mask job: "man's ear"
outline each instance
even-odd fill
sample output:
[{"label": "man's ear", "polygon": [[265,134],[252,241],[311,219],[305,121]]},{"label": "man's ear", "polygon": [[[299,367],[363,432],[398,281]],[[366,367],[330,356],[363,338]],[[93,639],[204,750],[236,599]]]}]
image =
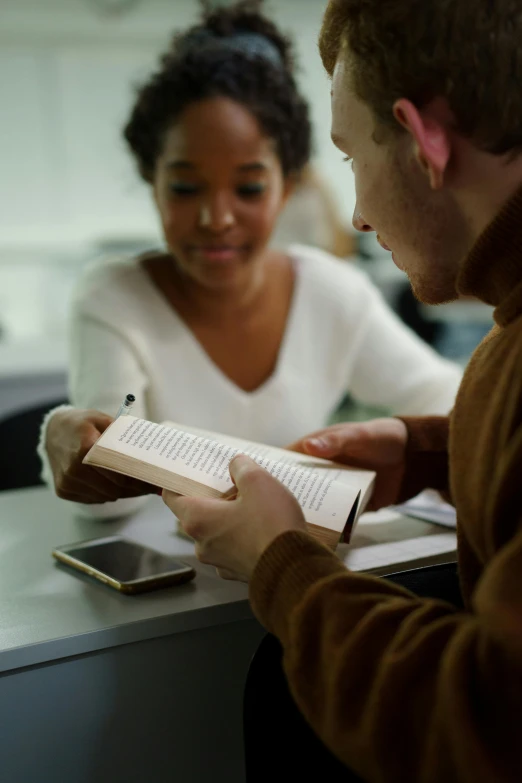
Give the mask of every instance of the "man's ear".
[{"label": "man's ear", "polygon": [[437,102],[433,102],[421,110],[417,109],[412,102],[406,99],[400,99],[393,105],[393,111],[396,121],[413,137],[417,159],[422,169],[429,178],[430,184],[435,191],[443,186],[445,174],[451,155],[448,109]]}]

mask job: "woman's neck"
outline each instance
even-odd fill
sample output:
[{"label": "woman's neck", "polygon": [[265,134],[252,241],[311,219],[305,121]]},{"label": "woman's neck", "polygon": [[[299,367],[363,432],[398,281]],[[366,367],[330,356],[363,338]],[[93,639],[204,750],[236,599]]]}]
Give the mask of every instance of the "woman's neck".
[{"label": "woman's neck", "polygon": [[208,288],[200,284],[181,272],[172,257],[164,255],[145,260],[144,265],[154,282],[175,309],[182,315],[190,314],[190,319],[209,323],[218,322],[222,324],[228,320],[248,317],[264,301],[272,277],[271,273],[277,266],[281,271],[285,270],[285,257],[274,253],[268,253],[266,258],[257,263],[251,275],[246,276],[237,285],[219,289]]}]

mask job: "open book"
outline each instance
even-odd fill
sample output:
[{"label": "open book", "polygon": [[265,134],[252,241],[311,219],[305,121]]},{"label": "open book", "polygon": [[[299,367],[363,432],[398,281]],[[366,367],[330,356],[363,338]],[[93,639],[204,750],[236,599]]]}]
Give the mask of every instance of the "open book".
[{"label": "open book", "polygon": [[301,505],[310,533],[334,550],[340,541],[348,541],[354,524],[371,496],[375,475],[372,471],[354,470],[342,465],[286,450],[169,422],[157,424],[127,415],[118,417],[101,436],[85,457],[84,463],[116,471],[183,495],[218,498],[234,492],[228,464],[239,453],[247,454],[291,491]]}]

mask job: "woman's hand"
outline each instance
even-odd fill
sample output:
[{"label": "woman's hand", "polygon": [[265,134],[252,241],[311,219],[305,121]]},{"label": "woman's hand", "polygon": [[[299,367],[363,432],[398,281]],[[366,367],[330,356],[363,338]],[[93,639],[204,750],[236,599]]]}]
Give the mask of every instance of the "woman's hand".
[{"label": "woman's hand", "polygon": [[392,418],[385,418],[361,423],[345,423],[334,425],[314,433],[289,446],[289,449],[309,455],[328,459],[354,467],[372,470],[377,474],[375,489],[367,510],[374,510],[397,503],[405,471],[405,461],[408,432],[403,420]]},{"label": "woman's hand", "polygon": [[103,503],[123,498],[135,497],[159,491],[155,487],[114,472],[83,464],[82,460],[106,428],[112,423],[113,419],[105,414],[92,410],[68,410],[58,412],[51,417],[47,427],[45,444],[53,476],[56,494],[62,499],[87,504]]}]

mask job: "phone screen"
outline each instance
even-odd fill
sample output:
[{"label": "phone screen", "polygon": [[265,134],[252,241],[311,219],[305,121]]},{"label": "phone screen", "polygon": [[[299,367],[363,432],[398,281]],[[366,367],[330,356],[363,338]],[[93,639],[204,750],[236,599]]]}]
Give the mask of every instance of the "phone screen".
[{"label": "phone screen", "polygon": [[85,545],[76,549],[67,549],[67,554],[76,559],[121,582],[129,582],[170,572],[188,569],[186,565],[168,556],[124,539],[120,539]]}]

